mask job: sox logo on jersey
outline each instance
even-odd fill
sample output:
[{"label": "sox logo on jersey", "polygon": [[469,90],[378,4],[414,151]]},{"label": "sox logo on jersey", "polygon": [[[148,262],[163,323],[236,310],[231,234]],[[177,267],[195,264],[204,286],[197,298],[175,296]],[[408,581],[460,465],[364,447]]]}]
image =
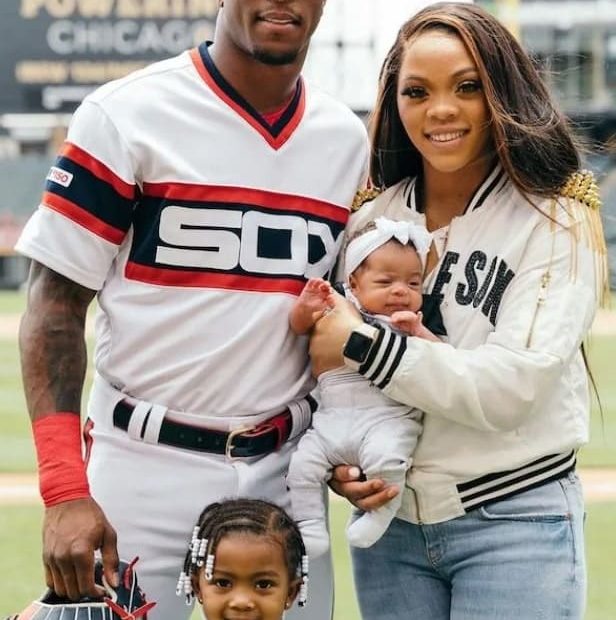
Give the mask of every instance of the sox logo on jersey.
[{"label": "sox logo on jersey", "polygon": [[[237,210],[209,208],[189,208],[170,204],[161,211],[159,232],[160,240],[168,245],[158,245],[156,249],[156,262],[160,264],[188,268],[205,268],[229,271],[239,267],[246,272],[275,275],[318,277],[325,275],[331,266],[331,257],[337,254],[342,238],[340,231],[335,238],[330,227],[326,223],[294,215],[287,215],[248,211],[244,213]],[[279,242],[274,255],[263,255],[261,236],[267,230],[274,231]],[[310,237],[319,238],[324,248],[324,253],[315,263],[309,260]]]}]

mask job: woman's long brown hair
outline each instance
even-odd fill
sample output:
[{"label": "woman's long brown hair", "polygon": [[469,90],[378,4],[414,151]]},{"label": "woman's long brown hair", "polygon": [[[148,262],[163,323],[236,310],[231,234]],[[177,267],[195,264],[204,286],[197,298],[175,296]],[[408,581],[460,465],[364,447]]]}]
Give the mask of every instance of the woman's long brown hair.
[{"label": "woman's long brown hair", "polygon": [[373,184],[378,187],[388,187],[405,178],[420,175],[422,167],[421,156],[408,137],[398,114],[397,103],[398,77],[407,43],[416,36],[429,30],[440,29],[457,35],[467,48],[477,66],[489,111],[493,141],[497,156],[511,180],[522,194],[548,197],[555,196],[570,175],[580,168],[578,148],[566,119],[557,108],[531,59],[516,40],[500,22],[481,7],[464,3],[440,3],[424,8],[403,25],[381,69],[378,98],[370,123],[372,147],[371,176]]},{"label": "woman's long brown hair", "polygon": [[[432,30],[443,30],[459,37],[470,53],[478,69],[490,116],[493,143],[497,157],[516,188],[533,205],[532,196],[555,197],[571,175],[580,169],[580,144],[575,138],[566,118],[558,109],[531,58],[506,28],[487,11],[476,5],[464,3],[437,3],[417,13],[403,25],[381,68],[377,101],[369,123],[372,147],[370,167],[371,179],[374,186],[384,188],[391,186],[405,178],[419,176],[422,171],[422,157],[408,137],[398,113],[397,96],[399,72],[408,42],[419,34]],[[596,384],[591,372],[586,351],[582,344],[582,356],[602,414],[602,408]]]}]

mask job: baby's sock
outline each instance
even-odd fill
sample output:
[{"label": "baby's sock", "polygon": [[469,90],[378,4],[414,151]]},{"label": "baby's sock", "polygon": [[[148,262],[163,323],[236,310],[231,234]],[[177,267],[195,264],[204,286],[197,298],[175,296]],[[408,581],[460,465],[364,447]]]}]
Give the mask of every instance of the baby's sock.
[{"label": "baby's sock", "polygon": [[385,533],[394,516],[394,512],[384,507],[373,511],[365,513],[360,517],[348,526],[346,532],[349,543],[354,546],[364,548],[371,546]]}]

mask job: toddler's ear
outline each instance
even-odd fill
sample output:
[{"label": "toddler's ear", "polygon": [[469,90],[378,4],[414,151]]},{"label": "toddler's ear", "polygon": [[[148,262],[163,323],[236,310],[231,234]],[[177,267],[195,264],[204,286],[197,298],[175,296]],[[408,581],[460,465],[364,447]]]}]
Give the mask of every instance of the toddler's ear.
[{"label": "toddler's ear", "polygon": [[285,609],[290,609],[297,597],[298,596],[301,584],[301,579],[297,578],[290,583],[289,587],[288,594],[285,606]]},{"label": "toddler's ear", "polygon": [[197,598],[201,604],[202,598],[200,589],[200,585],[198,575],[193,574],[191,577],[191,583],[195,598]]}]

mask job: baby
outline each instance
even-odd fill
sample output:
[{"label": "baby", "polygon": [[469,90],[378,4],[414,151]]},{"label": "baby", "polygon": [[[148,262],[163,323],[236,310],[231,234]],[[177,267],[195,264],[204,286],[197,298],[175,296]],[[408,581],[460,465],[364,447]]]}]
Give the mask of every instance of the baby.
[{"label": "baby", "polygon": [[[332,468],[340,464],[359,465],[368,478],[379,478],[390,484],[403,485],[407,469],[421,429],[421,412],[392,400],[359,374],[344,367],[322,373],[318,378],[321,403],[313,418],[312,426],[301,439],[292,458],[287,479],[294,518],[298,523],[309,554],[316,557],[328,550],[329,542],[322,484],[330,477]],[[406,335],[440,340],[422,324],[422,278],[432,237],[425,228],[412,223],[379,218],[349,241],[345,254],[345,272],[344,293],[357,307],[366,322],[384,324]],[[310,279],[290,312],[290,326],[298,334],[306,334],[333,304],[333,291],[328,283],[319,279]],[[384,507],[365,513],[346,528],[348,540],[353,546],[366,547],[375,543],[385,531],[401,505],[401,492]]]}]

